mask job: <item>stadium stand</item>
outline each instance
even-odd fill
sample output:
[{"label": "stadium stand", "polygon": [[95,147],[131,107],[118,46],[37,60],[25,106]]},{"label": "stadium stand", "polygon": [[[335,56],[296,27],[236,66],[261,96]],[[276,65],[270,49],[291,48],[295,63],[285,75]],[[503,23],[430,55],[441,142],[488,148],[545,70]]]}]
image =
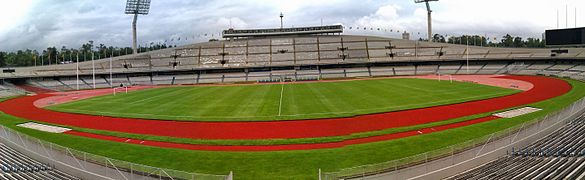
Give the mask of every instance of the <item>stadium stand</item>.
[{"label": "stadium stand", "polygon": [[24,84],[20,85],[17,85],[17,87],[21,89],[26,91],[35,93],[39,94],[51,92],[55,92],[55,90],[45,88],[41,87],[40,87]]},{"label": "stadium stand", "polygon": [[394,68],[390,67],[371,67],[370,69],[372,76],[393,76],[395,75],[394,70]]},{"label": "stadium stand", "polygon": [[[280,70],[272,68],[258,69],[249,69],[249,72],[241,72],[245,70],[208,71],[174,72],[166,72],[163,74],[147,74],[143,73],[131,74],[115,74],[112,78],[114,86],[125,85],[159,85],[188,84],[213,83],[254,82],[265,80],[270,80],[276,77],[283,77],[296,80],[302,77],[309,79],[344,78],[359,77],[392,76],[413,75],[440,74],[504,74],[508,73],[532,75],[539,74],[539,75],[565,77],[577,79],[581,79],[585,78],[585,66],[579,63],[565,64],[559,64],[543,62],[525,63],[514,62],[514,63],[499,61],[474,61],[468,66],[463,63],[444,62],[436,63],[429,62],[419,65],[415,63],[399,64],[389,65],[383,64],[379,65],[373,64],[369,66],[325,67],[308,67],[311,71],[302,70],[299,68],[294,68],[287,70]],[[41,78],[29,79],[27,83],[29,86],[58,91],[63,91],[74,90],[78,86],[75,77],[65,76],[63,77]],[[96,88],[101,88],[110,87],[110,77],[107,75],[96,76]],[[80,89],[84,89],[93,88],[93,77],[81,76],[79,83]]]},{"label": "stadium stand", "polygon": [[3,82],[1,83],[0,84],[0,98],[16,96],[24,95],[26,94],[26,90],[24,90],[15,86],[16,85],[7,82]]},{"label": "stadium stand", "polygon": [[398,66],[394,67],[394,71],[396,75],[415,75],[416,73],[415,66],[410,66],[410,65],[408,66]]},{"label": "stadium stand", "polygon": [[526,147],[511,152],[506,156],[498,159],[487,164],[468,171],[448,179],[517,179],[521,178],[526,179],[585,179],[585,118],[582,114],[582,116],[564,126],[560,129],[540,140]]},{"label": "stadium stand", "polygon": [[[567,48],[570,53],[551,56],[550,49],[521,49],[481,47],[472,46],[467,53],[466,46],[449,44],[414,41],[377,37],[340,35],[330,36],[324,35],[322,36],[311,36],[241,39],[226,41],[207,42],[125,56],[96,60],[94,67],[90,61],[79,63],[80,69],[80,75],[91,75],[94,68],[97,75],[108,75],[111,61],[113,73],[145,73],[166,71],[245,68],[291,66],[369,63],[442,61],[447,62],[459,61],[468,59],[472,61],[491,60],[524,60],[528,63],[539,60],[557,60],[581,58],[583,49],[573,48]],[[0,74],[0,78],[37,77],[53,77],[72,76],[76,75],[75,64],[14,68],[16,72]],[[573,67],[569,64],[556,66],[552,64],[542,64],[549,67],[534,67],[535,69],[552,68],[552,70],[567,70]],[[482,67],[473,67],[475,72]]]},{"label": "stadium stand", "polygon": [[506,72],[507,71],[503,71],[504,68],[506,68],[507,64],[495,64],[497,63],[492,64],[488,63],[480,70],[475,73],[478,74],[498,74]]},{"label": "stadium stand", "polygon": [[[175,80],[174,80],[173,84],[177,85],[184,84],[196,84],[196,80],[198,75],[194,74],[179,74],[181,75],[176,75],[174,76]],[[134,85],[134,80],[133,83]]]},{"label": "stadium stand", "polygon": [[416,74],[436,74],[438,69],[438,65],[418,65],[420,66],[416,66]]},{"label": "stadium stand", "polygon": [[[152,85],[153,83],[150,77],[148,76],[129,76],[129,78],[133,85]],[[106,84],[108,84],[104,82],[106,81],[103,82]]]},{"label": "stadium stand", "polygon": [[32,159],[20,153],[1,143],[0,144],[0,180],[27,180],[48,179],[71,180],[75,180],[79,179],[46,165]]}]

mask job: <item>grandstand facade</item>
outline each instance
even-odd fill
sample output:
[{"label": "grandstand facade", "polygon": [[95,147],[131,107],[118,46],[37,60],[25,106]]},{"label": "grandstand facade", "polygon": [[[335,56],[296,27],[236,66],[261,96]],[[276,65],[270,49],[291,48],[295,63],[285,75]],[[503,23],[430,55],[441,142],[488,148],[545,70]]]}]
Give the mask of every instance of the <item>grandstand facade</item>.
[{"label": "grandstand facade", "polygon": [[[335,35],[305,36],[235,39],[237,40],[208,42],[107,59],[96,60],[94,65],[90,62],[79,63],[79,71],[76,71],[76,64],[69,64],[16,68],[14,72],[0,74],[0,78],[19,84],[24,83],[39,87],[57,90],[76,90],[78,82],[81,89],[109,87],[118,85],[155,84],[186,84],[273,81],[277,79],[310,79],[367,76],[381,76],[435,74],[503,74],[512,71],[522,74],[539,74],[581,77],[585,68],[579,61],[585,59],[585,48],[568,48],[568,53],[559,54],[550,49],[500,48],[469,46],[404,40],[378,37]],[[81,76],[77,81],[77,72]]]}]

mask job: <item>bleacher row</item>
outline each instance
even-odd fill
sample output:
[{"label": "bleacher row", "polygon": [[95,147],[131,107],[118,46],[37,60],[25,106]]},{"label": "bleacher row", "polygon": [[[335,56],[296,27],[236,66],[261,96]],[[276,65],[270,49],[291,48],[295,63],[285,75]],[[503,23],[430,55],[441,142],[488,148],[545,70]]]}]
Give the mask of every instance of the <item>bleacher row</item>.
[{"label": "bleacher row", "polygon": [[[445,44],[366,36],[344,36],[319,36],[262,38],[228,41],[207,42],[125,56],[114,57],[110,66],[110,59],[102,59],[92,62],[83,62],[79,64],[79,73],[83,75],[90,75],[94,69],[99,74],[107,74],[111,68],[114,73],[155,72],[162,72],[179,70],[266,67],[313,65],[342,64],[378,62],[396,62],[462,60],[468,58],[473,61],[478,60],[523,59],[565,59],[569,58],[580,59],[585,58],[585,48],[568,48],[569,53],[552,56],[551,49],[503,48],[478,47],[474,46],[469,49],[464,45]],[[0,74],[0,77],[35,77],[42,76],[46,77],[76,75],[76,64],[64,64],[60,65],[15,68],[16,72]]]},{"label": "bleacher row", "polygon": [[530,64],[524,64],[518,66],[518,74],[535,74],[548,76],[552,76],[565,77],[577,79],[584,79],[583,76],[585,76],[585,65],[579,64],[561,64],[549,63],[545,64],[539,63],[534,63]]},{"label": "bleacher row", "polygon": [[585,121],[581,119],[580,120],[574,121],[570,124],[555,132],[546,137],[548,137],[530,145],[530,146],[517,150],[513,150],[510,155],[517,156],[537,156],[542,157],[553,156],[557,157],[580,156],[585,156]]},{"label": "bleacher row", "polygon": [[[525,63],[511,63],[513,64],[498,63],[474,62],[469,65],[457,63],[449,63],[418,65],[384,66],[360,67],[325,69],[280,70],[253,72],[209,73],[173,74],[149,76],[137,75],[113,75],[110,80],[110,76],[96,76],[95,81],[95,88],[102,88],[122,85],[179,85],[194,84],[217,83],[252,82],[269,82],[280,81],[280,79],[309,80],[335,78],[368,77],[383,76],[395,76],[414,75],[439,74],[503,74],[507,73],[536,75],[535,74],[569,77],[576,79],[585,79],[585,64]],[[73,90],[77,89],[78,84],[80,89],[89,89],[94,87],[94,80],[92,76],[82,76],[78,82],[75,77],[58,77],[39,79],[30,79],[27,84],[43,88],[61,91]],[[570,73],[570,76],[565,76]]]},{"label": "bleacher row", "polygon": [[49,166],[36,161],[9,147],[4,144],[0,143],[0,180],[37,180],[41,179],[64,180],[75,180],[80,179],[73,176],[67,174],[56,169],[54,169]]},{"label": "bleacher row", "polygon": [[25,92],[17,88],[12,87],[14,86],[4,85],[0,85],[0,98],[6,97],[17,96],[25,94]]},{"label": "bleacher row", "polygon": [[506,156],[448,179],[544,179],[585,179],[585,117],[582,116],[542,139],[524,148],[518,150],[514,150]]}]

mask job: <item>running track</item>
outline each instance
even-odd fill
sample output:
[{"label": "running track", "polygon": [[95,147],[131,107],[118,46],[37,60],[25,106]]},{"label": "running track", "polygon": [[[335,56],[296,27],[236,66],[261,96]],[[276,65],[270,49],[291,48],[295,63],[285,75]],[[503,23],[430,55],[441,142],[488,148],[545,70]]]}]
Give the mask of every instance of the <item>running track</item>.
[{"label": "running track", "polygon": [[[529,90],[512,95],[489,99],[456,104],[393,112],[358,116],[353,117],[295,121],[253,122],[185,122],[106,117],[56,112],[38,108],[32,104],[37,100],[56,95],[50,94],[44,94],[19,98],[6,101],[0,104],[0,110],[8,114],[37,121],[93,129],[160,136],[200,139],[260,139],[283,138],[304,138],[348,135],[354,133],[373,131],[390,128],[401,127],[440,121],[519,106],[549,99],[567,93],[572,88],[567,82],[558,79],[536,76],[502,76],[497,78],[513,79],[531,83],[534,87]],[[173,147],[187,149],[212,150],[238,150],[242,151],[265,150],[313,149],[339,147],[344,145],[365,143],[416,135],[422,132],[432,132],[491,120],[496,118],[490,117],[471,121],[416,131],[331,143],[300,145],[281,145],[269,147],[253,146],[230,146],[226,147],[222,146],[189,145],[160,142],[142,141],[88,134],[74,131],[69,134],[116,141],[124,140],[129,143],[166,147]]]}]

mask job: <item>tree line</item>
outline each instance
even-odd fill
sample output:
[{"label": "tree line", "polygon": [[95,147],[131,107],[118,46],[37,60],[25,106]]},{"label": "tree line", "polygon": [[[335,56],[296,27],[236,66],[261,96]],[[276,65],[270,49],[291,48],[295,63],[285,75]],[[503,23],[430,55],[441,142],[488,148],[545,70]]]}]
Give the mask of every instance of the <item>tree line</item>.
[{"label": "tree line", "polygon": [[[60,49],[56,47],[48,47],[41,51],[28,49],[24,50],[19,50],[11,52],[6,52],[0,51],[0,67],[13,67],[36,66],[73,63],[77,62],[77,58],[79,58],[79,62],[88,61],[110,57],[122,56],[125,55],[132,54],[132,47],[119,47],[109,46],[102,44],[95,45],[93,41],[88,41],[87,43],[83,44],[78,48],[68,48],[63,45]],[[139,47],[138,52],[145,52],[155,50],[168,48],[173,45],[151,43],[149,47]]]},{"label": "tree line", "polygon": [[[545,48],[545,41],[537,38],[528,38],[525,40],[521,37],[517,37],[507,34],[498,41],[494,38],[493,40],[483,36],[476,35],[472,35],[452,36],[445,38],[445,36],[436,33],[433,37],[433,41],[436,42],[465,45],[468,44],[474,46],[500,47],[513,48]],[[424,39],[420,39],[418,40],[424,41]]]}]

